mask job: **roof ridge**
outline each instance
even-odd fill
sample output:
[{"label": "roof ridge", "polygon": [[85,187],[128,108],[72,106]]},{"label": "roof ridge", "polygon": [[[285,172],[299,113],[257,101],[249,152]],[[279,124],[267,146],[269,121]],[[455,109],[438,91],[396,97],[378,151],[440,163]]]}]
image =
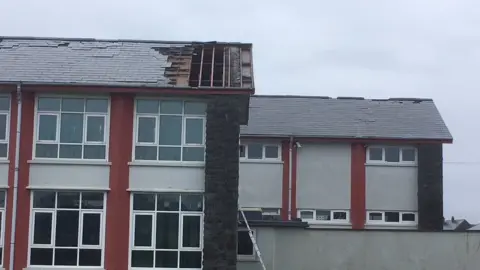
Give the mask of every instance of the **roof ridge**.
[{"label": "roof ridge", "polygon": [[377,98],[372,98],[370,99],[362,97],[358,97],[340,96],[333,98],[328,96],[324,96],[302,95],[287,95],[289,94],[281,95],[263,95],[258,94],[251,96],[253,97],[264,98],[302,98],[311,99],[309,98],[316,99],[326,99],[347,100],[354,100],[375,101],[414,101],[412,102],[419,101],[433,101],[433,99],[429,98],[402,98],[398,97],[394,98],[383,98],[385,99]]}]

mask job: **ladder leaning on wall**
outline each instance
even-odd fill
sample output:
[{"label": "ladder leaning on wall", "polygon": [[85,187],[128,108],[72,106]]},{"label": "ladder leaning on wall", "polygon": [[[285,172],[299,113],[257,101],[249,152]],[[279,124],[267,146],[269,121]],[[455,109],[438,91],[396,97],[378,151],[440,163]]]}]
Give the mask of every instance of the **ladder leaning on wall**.
[{"label": "ladder leaning on wall", "polygon": [[266,270],[266,267],[263,261],[262,256],[256,241],[251,228],[245,215],[244,211],[240,208],[239,210],[241,214],[246,226],[255,251],[263,270]]}]

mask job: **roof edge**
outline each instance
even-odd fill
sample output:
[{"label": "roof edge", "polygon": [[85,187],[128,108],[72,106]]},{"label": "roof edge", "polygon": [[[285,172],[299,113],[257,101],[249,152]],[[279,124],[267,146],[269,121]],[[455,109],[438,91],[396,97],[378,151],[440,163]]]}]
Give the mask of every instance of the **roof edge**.
[{"label": "roof edge", "polygon": [[252,97],[265,98],[303,98],[322,99],[345,100],[350,100],[373,101],[410,101],[414,102],[423,101],[433,101],[433,99],[431,98],[424,98],[402,97],[398,97],[381,99],[375,98],[370,99],[363,97],[357,97],[339,96],[335,98],[334,97],[324,96],[302,95],[257,95],[257,94],[252,96]]},{"label": "roof edge", "polygon": [[336,137],[314,136],[310,136],[287,134],[270,135],[260,134],[242,134],[241,132],[240,137],[246,139],[287,139],[291,138],[298,139],[306,141],[319,142],[378,142],[405,143],[445,143],[449,144],[453,143],[453,138],[397,138],[393,137],[389,138],[379,137]]}]

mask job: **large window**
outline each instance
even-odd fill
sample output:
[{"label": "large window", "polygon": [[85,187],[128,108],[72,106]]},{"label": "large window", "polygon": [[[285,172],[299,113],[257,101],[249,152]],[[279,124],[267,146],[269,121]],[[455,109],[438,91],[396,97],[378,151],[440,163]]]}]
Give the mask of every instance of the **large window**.
[{"label": "large window", "polygon": [[136,134],[135,138],[134,159],[139,160],[180,161],[204,161],[205,149],[205,128],[206,120],[205,118],[206,104],[202,102],[170,100],[140,99],[136,101]]},{"label": "large window", "polygon": [[391,211],[367,211],[367,224],[372,224],[377,225],[381,224],[386,225],[417,225],[417,212]]},{"label": "large window", "polygon": [[[239,260],[255,260],[256,258],[256,254],[252,240],[249,233],[248,229],[244,228],[239,228],[237,234],[237,256]],[[252,229],[252,234],[254,238],[255,240],[256,238],[256,231]]]},{"label": "large window", "polygon": [[417,160],[417,153],[416,148],[412,147],[390,146],[369,146],[367,153],[367,163],[393,164],[391,165],[400,164],[407,164],[412,165],[416,164]]},{"label": "large window", "polygon": [[10,117],[10,98],[7,96],[0,96],[0,159],[4,159],[8,157],[8,149]]},{"label": "large window", "polygon": [[162,268],[175,269],[180,268],[201,269],[202,263],[203,233],[203,196],[195,194],[153,194],[139,193],[133,195],[132,227],[131,258],[131,267],[136,268]]},{"label": "large window", "polygon": [[281,155],[280,153],[281,149],[280,145],[276,144],[251,143],[245,144],[241,143],[239,148],[240,154],[240,159],[243,160],[281,160]]},{"label": "large window", "polygon": [[104,219],[105,209],[103,192],[64,192],[42,191],[33,191],[32,213],[30,235],[29,265],[36,266],[103,266],[104,231]]},{"label": "large window", "polygon": [[109,102],[107,98],[91,98],[39,97],[37,100],[37,115],[35,153],[35,157],[40,158],[82,159],[106,160],[108,128],[108,116]]},{"label": "large window", "polygon": [[5,207],[6,197],[6,193],[3,189],[1,192],[0,190],[0,266],[4,265],[3,264],[3,260],[4,242],[4,235],[5,229],[4,231],[5,225]]}]

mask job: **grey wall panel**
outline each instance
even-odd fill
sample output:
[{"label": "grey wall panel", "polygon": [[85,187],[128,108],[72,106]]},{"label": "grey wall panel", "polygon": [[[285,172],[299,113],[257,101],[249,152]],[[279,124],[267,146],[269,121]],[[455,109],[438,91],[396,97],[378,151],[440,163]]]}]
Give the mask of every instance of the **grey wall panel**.
[{"label": "grey wall panel", "polygon": [[136,166],[132,165],[130,168],[130,175],[129,188],[133,190],[143,190],[147,191],[149,190],[154,191],[158,190],[165,191],[171,190],[172,191],[204,191],[204,167],[190,167],[168,166]]},{"label": "grey wall panel", "polygon": [[64,188],[83,189],[81,188],[90,189],[109,189],[109,178],[110,166],[106,165],[96,165],[74,164],[30,164],[29,185],[36,188]]},{"label": "grey wall panel", "polygon": [[239,205],[242,207],[256,207],[277,208],[281,208],[282,200],[282,187],[283,167],[283,163],[262,163],[240,162],[239,199]]}]

